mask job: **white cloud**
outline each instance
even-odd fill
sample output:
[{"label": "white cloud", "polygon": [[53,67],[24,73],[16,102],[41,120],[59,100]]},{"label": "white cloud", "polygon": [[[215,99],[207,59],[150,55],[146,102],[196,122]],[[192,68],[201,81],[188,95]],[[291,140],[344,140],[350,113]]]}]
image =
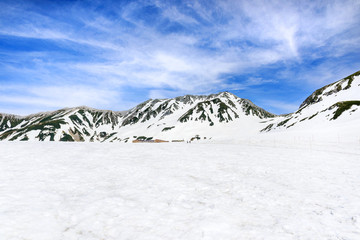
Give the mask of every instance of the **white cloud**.
[{"label": "white cloud", "polygon": [[[41,106],[46,109],[51,108],[58,108],[79,106],[86,105],[93,107],[109,106],[120,97],[118,92],[111,90],[79,85],[67,86],[26,86],[13,85],[0,89],[1,94],[0,98],[0,102],[6,102],[10,104],[25,105],[29,107],[36,106]],[[22,93],[16,93],[16,91],[20,91]],[[10,94],[7,92],[13,92]]]},{"label": "white cloud", "polygon": [[[164,32],[156,26],[150,26],[136,18],[133,14],[141,4],[133,2],[120,8],[114,7],[115,17],[111,18],[93,8],[77,9],[81,4],[59,10],[56,17],[39,13],[29,7],[20,5],[12,6],[3,4],[1,13],[8,19],[19,19],[10,24],[0,23],[0,33],[4,35],[51,40],[66,50],[87,56],[69,59],[65,55],[66,62],[55,59],[52,51],[35,52],[20,54],[13,53],[11,63],[5,69],[32,81],[22,83],[30,85],[30,90],[24,91],[32,97],[11,99],[5,96],[1,99],[11,102],[28,103],[56,106],[85,104],[94,106],[109,105],[117,97],[116,92],[126,88],[155,89],[148,92],[149,97],[160,96],[170,97],[179,93],[199,94],[218,91],[219,87],[229,89],[244,89],[273,81],[260,78],[245,79],[240,82],[232,82],[224,76],[246,74],[274,64],[292,62],[300,63],[306,59],[315,59],[323,57],[320,53],[315,53],[318,48],[325,46],[327,51],[339,57],[351,52],[352,47],[357,49],[360,31],[358,29],[360,5],[359,1],[308,1],[300,3],[289,1],[219,1],[210,7],[197,1],[185,2],[186,7],[193,9],[191,14],[180,7],[159,1],[152,2],[160,9],[163,20],[176,22],[188,28],[186,32]],[[308,76],[291,77],[295,72],[282,73],[287,77],[286,81],[302,81],[315,76],[319,76],[317,81],[324,83],[329,80],[331,76],[317,75],[319,71],[328,72],[329,67],[319,66],[312,69],[306,69]],[[23,60],[32,58],[32,66],[20,65]],[[63,92],[68,92],[69,100],[56,98]],[[33,84],[43,90],[41,94],[31,90]]]}]

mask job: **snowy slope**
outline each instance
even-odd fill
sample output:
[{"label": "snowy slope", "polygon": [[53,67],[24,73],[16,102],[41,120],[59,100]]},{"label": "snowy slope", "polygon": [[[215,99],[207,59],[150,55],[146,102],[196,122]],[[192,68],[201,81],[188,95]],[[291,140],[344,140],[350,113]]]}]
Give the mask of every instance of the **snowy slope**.
[{"label": "snowy slope", "polygon": [[240,98],[227,92],[205,96],[196,96],[188,95],[172,99],[154,100],[150,100],[132,109],[125,117],[122,126],[114,137],[108,141],[125,140],[134,140],[143,137],[170,141],[175,140],[183,140],[187,141],[196,138],[207,139],[215,137],[237,136],[243,132],[254,134],[261,129],[263,119],[273,117],[274,115],[258,107],[248,100]]},{"label": "snowy slope", "polygon": [[41,113],[23,117],[0,114],[0,140],[21,141],[70,141],[129,142],[136,140],[150,140],[159,139],[169,141],[211,140],[232,142],[252,137],[263,138],[265,133],[273,138],[277,132],[286,132],[287,136],[320,135],[324,138],[346,137],[353,139],[360,139],[360,71],[317,90],[306,99],[295,113],[278,116],[274,115],[255,105],[249,100],[240,98],[228,92],[201,96],[187,95],[170,99],[150,99],[125,112],[116,112],[83,107],[63,109],[53,112]]},{"label": "snowy slope", "polygon": [[[171,99],[151,99],[126,112],[116,112],[99,110],[83,107],[64,109],[53,112],[36,114],[25,117],[13,117],[16,119],[9,125],[4,124],[0,136],[0,140],[13,140],[68,141],[130,141],[140,138],[161,138],[165,140],[188,139],[200,134],[210,137],[224,127],[229,128],[232,122],[242,123],[242,128],[245,129],[257,123],[262,119],[276,116],[254,105],[250,100],[240,98],[228,92],[205,96],[196,96],[188,95]],[[256,126],[252,131],[258,131],[261,126]],[[2,121],[7,124],[9,116]]]},{"label": "snowy slope", "polygon": [[7,114],[0,114],[0,132],[4,131],[10,128],[12,128],[19,124],[20,123],[22,118],[19,116]]},{"label": "snowy slope", "polygon": [[279,116],[268,121],[268,125],[262,130],[263,132],[272,131],[316,131],[323,130],[329,131],[340,128],[347,127],[349,131],[356,133],[360,120],[360,71],[359,71],[345,78],[317,90],[312,94],[301,104],[299,109],[294,113],[283,116]]},{"label": "snowy slope", "polygon": [[42,142],[38,143],[0,142],[0,239],[9,240],[68,240],[171,239],[196,239],[293,240],[334,240],[338,239],[358,240],[360,235],[360,196],[359,185],[360,179],[359,146],[354,145],[340,146],[327,145],[322,151],[316,148],[298,148],[298,144],[288,144],[284,147],[269,147],[249,145],[213,144],[115,144]]},{"label": "snowy slope", "polygon": [[[32,140],[41,141],[100,141],[104,139],[114,132],[116,127],[121,123],[122,114],[118,112],[94,109],[86,107],[79,107],[75,108],[68,108],[55,111],[35,114],[24,117],[12,116],[11,128],[5,128],[4,124],[0,126],[4,129],[0,134],[0,139],[5,140],[34,141]],[[9,116],[5,115],[0,116],[0,120],[2,117],[4,123],[9,122]]]}]

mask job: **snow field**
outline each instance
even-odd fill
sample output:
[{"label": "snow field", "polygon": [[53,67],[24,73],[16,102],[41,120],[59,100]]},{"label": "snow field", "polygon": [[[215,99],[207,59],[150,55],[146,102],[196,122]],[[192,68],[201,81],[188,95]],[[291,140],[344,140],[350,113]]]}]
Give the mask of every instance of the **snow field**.
[{"label": "snow field", "polygon": [[360,150],[358,145],[336,146],[306,148],[304,144],[300,149],[293,145],[264,146],[249,144],[128,144],[36,142],[0,142],[0,239],[32,239],[36,240],[77,239],[274,239],[360,239]]}]

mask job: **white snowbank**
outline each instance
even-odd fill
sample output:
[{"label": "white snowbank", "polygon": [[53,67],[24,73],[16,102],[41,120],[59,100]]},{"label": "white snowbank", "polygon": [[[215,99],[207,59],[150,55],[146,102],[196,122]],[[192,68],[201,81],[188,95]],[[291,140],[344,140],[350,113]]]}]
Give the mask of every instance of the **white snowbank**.
[{"label": "white snowbank", "polygon": [[354,142],[352,146],[332,145],[298,145],[292,143],[271,145],[269,140],[267,146],[258,146],[249,142],[238,145],[224,144],[131,144],[28,142],[0,142],[0,239],[28,239],[32,240],[87,239],[238,239],[360,239],[360,148]]}]

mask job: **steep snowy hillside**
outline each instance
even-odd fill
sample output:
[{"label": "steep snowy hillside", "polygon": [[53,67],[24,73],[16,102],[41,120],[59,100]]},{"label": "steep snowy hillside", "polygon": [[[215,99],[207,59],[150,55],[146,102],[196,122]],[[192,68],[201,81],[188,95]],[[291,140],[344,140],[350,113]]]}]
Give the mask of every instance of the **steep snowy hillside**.
[{"label": "steep snowy hillside", "polygon": [[25,141],[29,140],[50,141],[100,141],[105,139],[116,132],[115,128],[121,123],[122,114],[118,112],[92,109],[87,107],[79,107],[75,108],[69,108],[58,110],[53,112],[39,113],[23,117],[7,115],[0,115],[1,123],[0,141],[5,139],[11,141],[16,140]]},{"label": "steep snowy hillside", "polygon": [[256,106],[249,100],[240,98],[228,92],[223,92],[206,96],[198,96],[188,95],[171,99],[151,99],[126,112],[117,112],[97,110],[84,107],[64,109],[53,112],[36,114],[25,117],[19,117],[7,115],[3,117],[0,134],[0,140],[18,140],[63,141],[128,141],[160,138],[166,140],[189,140],[200,135],[206,137],[211,137],[220,132],[226,133],[226,127],[231,135],[232,123],[240,124],[240,129],[246,130],[250,127],[253,132],[257,132],[262,127],[259,120],[276,116]]},{"label": "steep snowy hillside", "polygon": [[236,136],[242,132],[248,132],[255,133],[259,131],[262,125],[260,122],[264,119],[276,116],[256,106],[249,100],[240,98],[228,92],[223,92],[206,96],[198,96],[188,95],[171,99],[161,99],[149,100],[130,110],[124,118],[122,125],[118,132],[109,141],[116,141],[121,140],[126,141],[140,139],[161,139],[169,141],[175,140],[208,139],[214,137]]},{"label": "steep snowy hillside", "polygon": [[291,129],[298,130],[313,129],[337,127],[343,125],[349,125],[349,127],[355,127],[355,122],[359,123],[360,117],[360,71],[359,71],[345,78],[321,88],[312,93],[300,106],[298,110],[294,113],[277,117],[268,121],[268,125],[262,130],[263,132],[270,131],[282,131],[285,129]]},{"label": "steep snowy hillside", "polygon": [[223,92],[218,94],[214,94],[207,96],[198,96],[188,95],[171,99],[151,99],[133,108],[124,118],[122,126],[134,124],[139,122],[143,123],[152,121],[161,122],[165,119],[175,119],[180,122],[196,121],[205,122],[212,126],[216,122],[228,122],[237,118],[244,113],[246,115],[253,115],[262,119],[263,118],[273,117],[274,115],[256,106],[250,101],[246,99],[242,99],[228,92]]},{"label": "steep snowy hillside", "polygon": [[14,127],[20,123],[21,121],[21,117],[19,116],[7,114],[0,114],[0,132],[1,132],[7,129]]}]

